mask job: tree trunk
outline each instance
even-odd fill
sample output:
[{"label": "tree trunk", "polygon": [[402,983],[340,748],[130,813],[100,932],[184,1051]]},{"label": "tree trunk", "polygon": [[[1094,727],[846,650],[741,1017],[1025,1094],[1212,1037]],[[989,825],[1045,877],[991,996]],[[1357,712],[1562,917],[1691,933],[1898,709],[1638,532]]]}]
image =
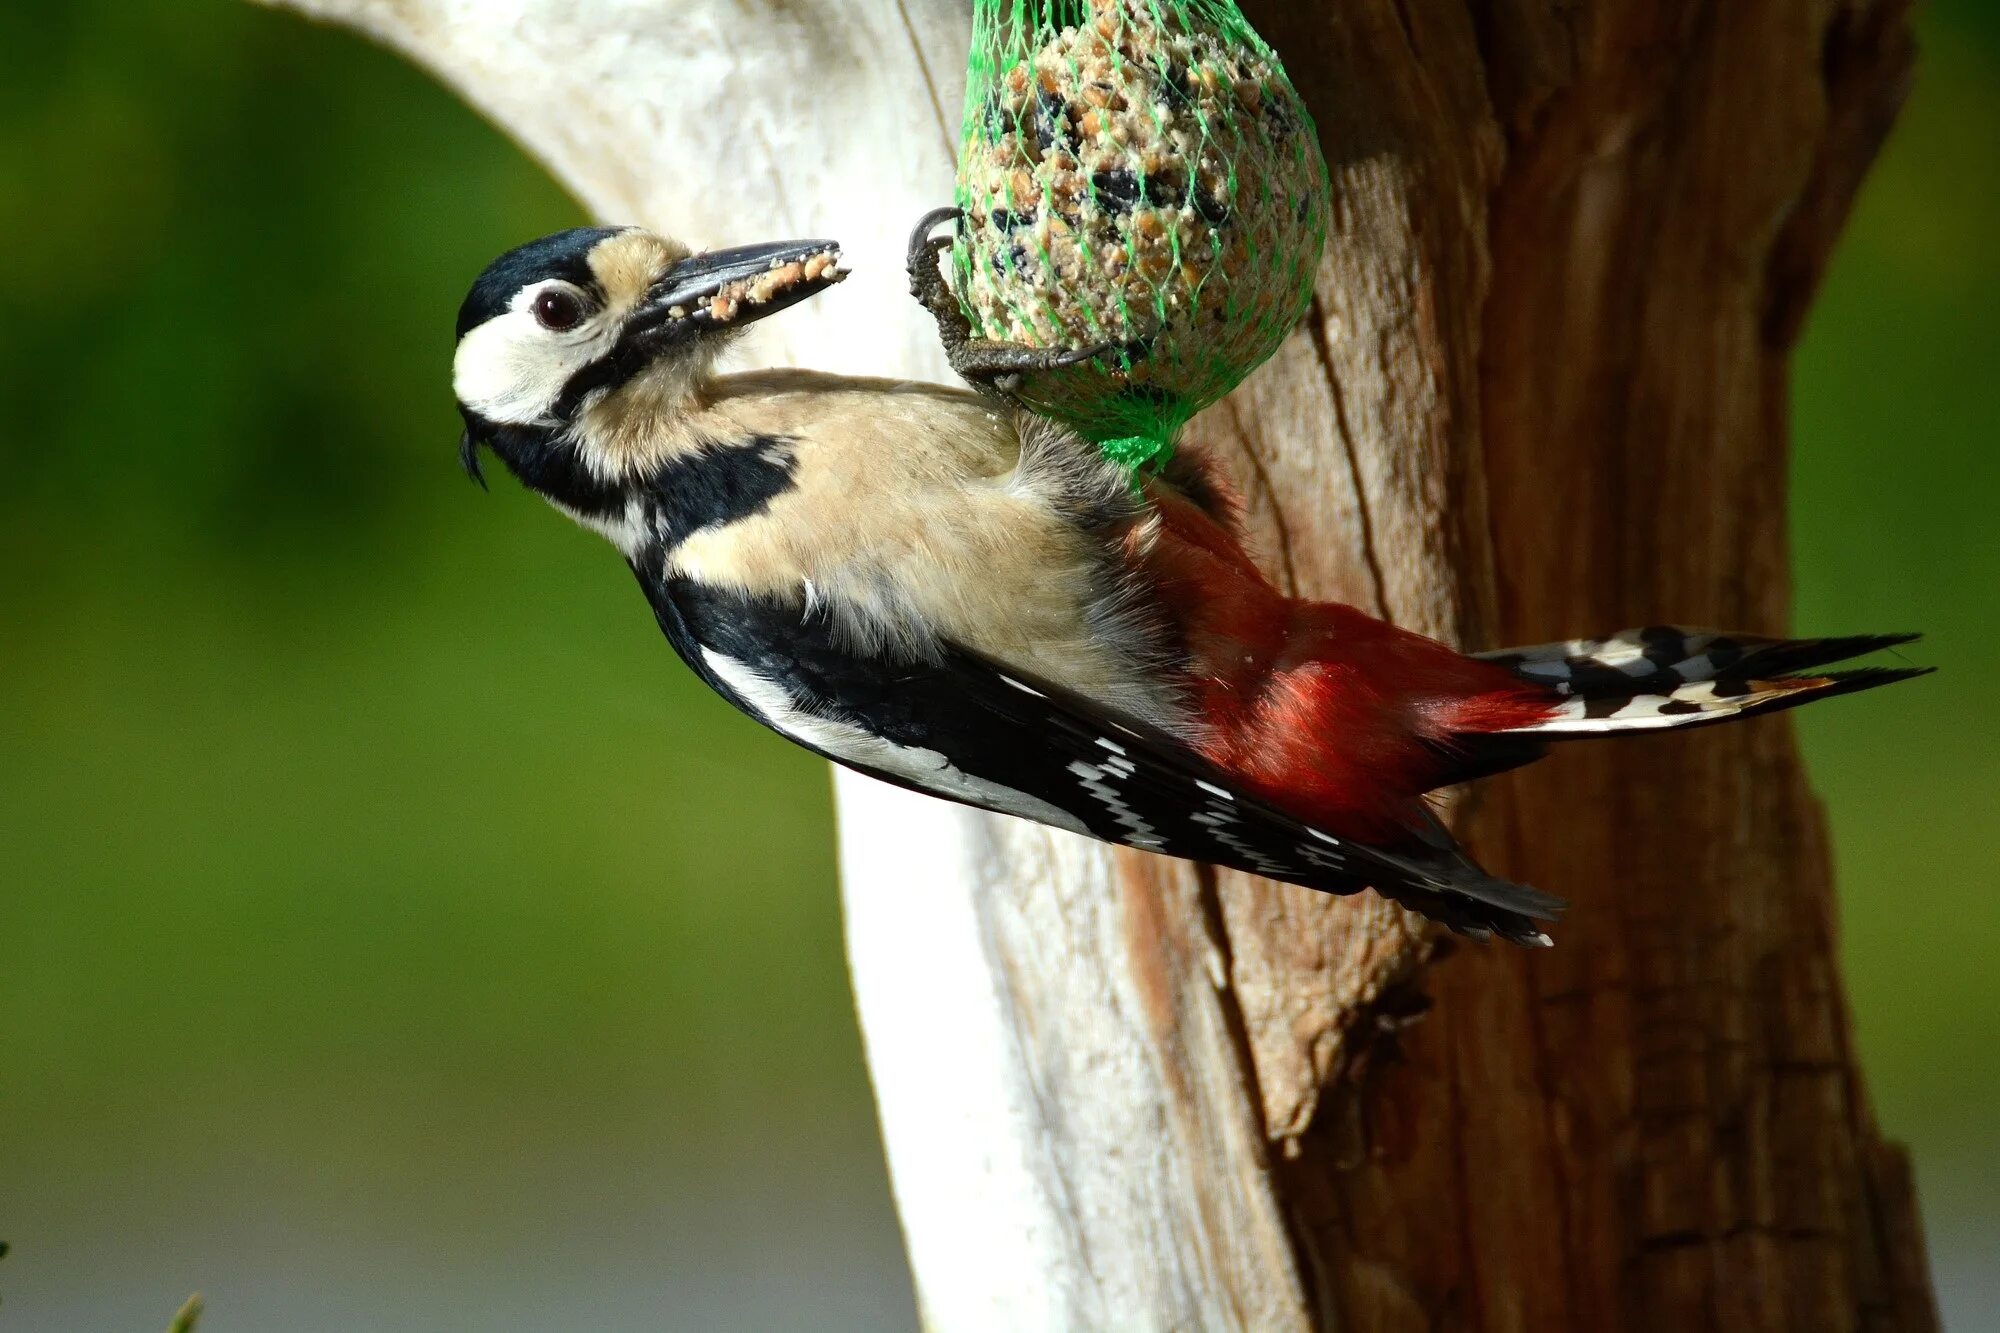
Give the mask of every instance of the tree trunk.
[{"label": "tree trunk", "polygon": [[[1344,900],[1146,857],[841,777],[842,855],[856,991],[922,1311],[933,1328],[1566,1329],[1926,1329],[1936,1327],[1906,1162],[1873,1128],[1837,980],[1826,842],[1785,723],[1572,751],[1485,789],[1466,830],[1493,868],[1573,897],[1553,951],[1442,947],[1423,923],[1371,897]],[[1899,105],[1910,61],[1906,0],[1352,0],[1318,5],[1246,3],[1314,107],[1333,174],[1336,223],[1309,326],[1193,435],[1230,458],[1275,571],[1292,589],[1351,602],[1449,639],[1491,647],[1672,619],[1770,632],[1786,627],[1786,374],[1789,351],[1852,194]],[[857,279],[769,326],[784,357],[829,369],[941,377],[944,366],[898,274],[902,234],[924,208],[948,197],[967,29],[963,0],[286,0],[292,7],[353,22],[422,60],[512,131],[600,213],[715,242],[827,234],[847,244]]]}]

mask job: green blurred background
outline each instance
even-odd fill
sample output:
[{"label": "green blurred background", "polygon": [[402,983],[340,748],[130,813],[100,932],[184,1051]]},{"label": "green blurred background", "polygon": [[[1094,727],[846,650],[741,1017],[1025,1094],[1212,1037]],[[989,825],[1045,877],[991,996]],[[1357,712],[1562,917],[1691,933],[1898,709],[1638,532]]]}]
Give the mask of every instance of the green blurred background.
[{"label": "green blurred background", "polygon": [[[447,370],[451,316],[472,273],[510,243],[579,221],[577,208],[492,130],[400,61],[349,38],[225,0],[3,0],[0,99],[0,1019],[0,1328],[156,1329],[189,1289],[210,1293],[208,1330],[894,1328],[914,1322],[842,968],[823,766],[739,720],[673,662],[611,552],[503,483],[483,498],[456,473]],[[1913,1147],[1952,1327],[2000,1329],[2000,733],[1985,698],[2000,651],[1993,425],[2000,409],[2000,9],[1986,0],[1933,0],[1918,93],[1864,199],[1797,364],[1797,624],[1816,630],[1925,627],[1939,679],[1799,718],[1839,851],[1849,985],[1880,1119]]]}]

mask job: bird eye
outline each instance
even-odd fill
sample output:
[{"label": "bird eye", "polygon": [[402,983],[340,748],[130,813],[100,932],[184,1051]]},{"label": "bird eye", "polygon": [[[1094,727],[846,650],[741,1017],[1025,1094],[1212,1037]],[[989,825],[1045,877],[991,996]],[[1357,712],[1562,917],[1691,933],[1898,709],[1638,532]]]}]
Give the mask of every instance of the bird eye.
[{"label": "bird eye", "polygon": [[559,288],[543,291],[534,299],[533,312],[538,322],[545,328],[555,331],[564,331],[572,328],[582,321],[586,313],[583,301],[574,293]]}]

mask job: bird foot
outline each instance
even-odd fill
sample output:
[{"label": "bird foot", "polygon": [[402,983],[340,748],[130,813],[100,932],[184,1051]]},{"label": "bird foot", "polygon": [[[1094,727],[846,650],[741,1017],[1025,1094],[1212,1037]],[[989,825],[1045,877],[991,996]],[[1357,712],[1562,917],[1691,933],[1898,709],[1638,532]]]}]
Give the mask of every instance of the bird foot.
[{"label": "bird foot", "polygon": [[1081,349],[1041,348],[977,338],[943,272],[939,258],[953,245],[953,235],[932,236],[939,224],[961,220],[962,209],[947,207],[934,210],[919,221],[910,238],[907,263],[912,295],[929,311],[937,325],[941,341],[953,369],[977,389],[1006,399],[1017,393],[1027,375],[1074,366],[1119,349],[1115,341]]}]

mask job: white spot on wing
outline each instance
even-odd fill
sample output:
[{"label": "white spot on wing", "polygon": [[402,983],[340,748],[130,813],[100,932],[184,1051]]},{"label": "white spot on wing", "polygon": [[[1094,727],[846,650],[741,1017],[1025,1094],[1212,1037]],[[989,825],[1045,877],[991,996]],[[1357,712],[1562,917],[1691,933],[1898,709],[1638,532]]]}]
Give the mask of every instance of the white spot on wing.
[{"label": "white spot on wing", "polygon": [[1339,857],[1311,844],[1300,844],[1297,849],[1300,856],[1310,863],[1337,871],[1346,869],[1346,863]]},{"label": "white spot on wing", "polygon": [[[1132,834],[1127,840],[1134,845],[1156,850],[1165,844],[1159,834],[1127,804],[1118,790],[1105,781],[1106,769],[1078,760],[1069,764],[1069,771],[1081,779],[1083,785],[1110,813],[1114,821]],[[1128,776],[1137,770],[1128,763],[1121,770],[1113,769],[1114,776]]]},{"label": "white spot on wing", "polygon": [[1192,822],[1208,828],[1217,841],[1240,857],[1259,872],[1268,875],[1279,875],[1287,872],[1287,868],[1229,831],[1230,827],[1237,822],[1235,812],[1227,807],[1212,807],[1192,817]]}]

